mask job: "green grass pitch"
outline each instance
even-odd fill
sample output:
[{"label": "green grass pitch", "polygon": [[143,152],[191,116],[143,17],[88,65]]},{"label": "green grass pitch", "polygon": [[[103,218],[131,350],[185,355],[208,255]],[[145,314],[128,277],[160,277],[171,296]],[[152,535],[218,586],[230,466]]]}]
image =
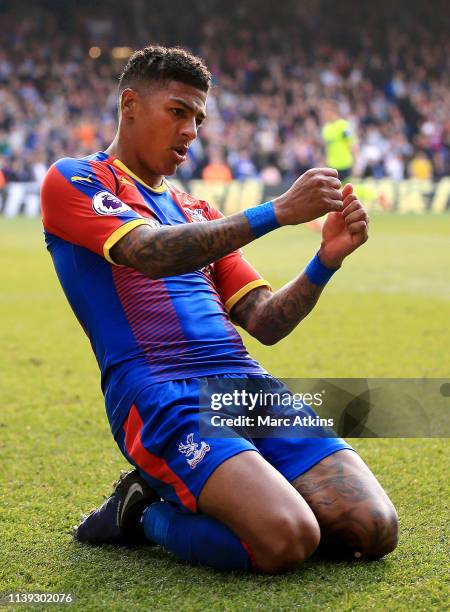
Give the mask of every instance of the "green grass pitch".
[{"label": "green grass pitch", "polygon": [[[448,562],[446,538],[448,451],[446,439],[357,440],[353,442],[395,502],[402,522],[399,548],[383,561],[369,563],[326,563],[312,560],[296,572],[281,576],[225,574],[184,565],[158,549],[121,550],[110,547],[91,548],[73,543],[70,531],[81,513],[100,503],[125,463],[112,440],[103,408],[97,368],[88,343],[66,303],[42,241],[40,223],[33,219],[0,220],[1,284],[0,457],[0,591],[72,592],[79,601],[70,610],[293,610],[411,610],[442,610],[447,606],[445,580]],[[292,377],[444,377],[449,375],[450,255],[450,216],[376,216],[372,221],[370,242],[348,260],[329,285],[314,313],[291,336],[274,347],[264,347],[245,337],[252,354],[277,376]],[[318,247],[320,236],[304,228],[285,228],[247,247],[246,255],[277,289],[300,271]]]}]

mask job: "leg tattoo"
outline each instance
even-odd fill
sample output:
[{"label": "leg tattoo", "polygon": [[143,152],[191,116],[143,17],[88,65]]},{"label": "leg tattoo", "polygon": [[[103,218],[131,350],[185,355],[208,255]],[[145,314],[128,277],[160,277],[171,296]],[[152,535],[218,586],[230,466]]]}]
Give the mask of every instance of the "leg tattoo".
[{"label": "leg tattoo", "polygon": [[322,537],[319,549],[321,553],[331,557],[352,558],[378,558],[392,551],[397,543],[397,517],[394,507],[374,476],[355,452],[348,450],[342,450],[326,458],[306,473],[295,480],[293,484],[311,507],[320,525]]}]

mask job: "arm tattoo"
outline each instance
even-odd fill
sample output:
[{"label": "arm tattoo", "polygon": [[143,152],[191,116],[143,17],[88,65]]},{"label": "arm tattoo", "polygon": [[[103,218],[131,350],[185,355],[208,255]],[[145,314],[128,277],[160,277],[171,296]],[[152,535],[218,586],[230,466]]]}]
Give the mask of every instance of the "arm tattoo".
[{"label": "arm tattoo", "polygon": [[132,230],[117,242],[111,249],[111,256],[114,262],[132,267],[151,278],[156,278],[178,275],[197,270],[210,263],[254,240],[248,221],[242,212],[229,217],[204,223],[188,223],[178,226],[162,227],[158,229],[153,229],[146,225],[140,225]]},{"label": "arm tattoo", "polygon": [[250,292],[239,301],[231,311],[232,319],[253,335],[265,344],[273,344],[289,334],[298,324],[301,320],[305,318],[315,305],[324,287],[312,284],[303,272],[298,278],[292,281],[273,294],[266,288],[257,288]]}]

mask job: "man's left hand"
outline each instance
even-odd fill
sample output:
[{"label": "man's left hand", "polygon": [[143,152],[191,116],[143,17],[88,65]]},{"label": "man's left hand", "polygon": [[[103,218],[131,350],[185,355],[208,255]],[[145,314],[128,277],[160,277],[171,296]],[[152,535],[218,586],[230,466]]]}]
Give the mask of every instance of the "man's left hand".
[{"label": "man's left hand", "polygon": [[343,259],[367,241],[368,237],[368,217],[367,212],[353,191],[353,185],[349,183],[342,189],[343,203],[343,208],[342,212],[330,212],[327,217],[322,229],[322,243],[319,252],[319,258],[324,265],[331,268],[339,267],[342,263]]}]

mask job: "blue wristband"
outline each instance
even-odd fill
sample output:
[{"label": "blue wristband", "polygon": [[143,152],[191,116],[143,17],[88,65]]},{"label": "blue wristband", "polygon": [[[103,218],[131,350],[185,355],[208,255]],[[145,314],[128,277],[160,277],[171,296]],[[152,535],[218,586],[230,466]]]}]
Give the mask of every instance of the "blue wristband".
[{"label": "blue wristband", "polygon": [[281,226],[280,225],[276,217],[272,200],[262,204],[245,210],[244,213],[247,218],[251,228],[252,232],[257,238]]},{"label": "blue wristband", "polygon": [[339,268],[329,268],[323,265],[318,256],[317,253],[311,261],[310,261],[305,270],[306,275],[311,283],[320,286],[324,286],[330,279],[333,275]]}]

